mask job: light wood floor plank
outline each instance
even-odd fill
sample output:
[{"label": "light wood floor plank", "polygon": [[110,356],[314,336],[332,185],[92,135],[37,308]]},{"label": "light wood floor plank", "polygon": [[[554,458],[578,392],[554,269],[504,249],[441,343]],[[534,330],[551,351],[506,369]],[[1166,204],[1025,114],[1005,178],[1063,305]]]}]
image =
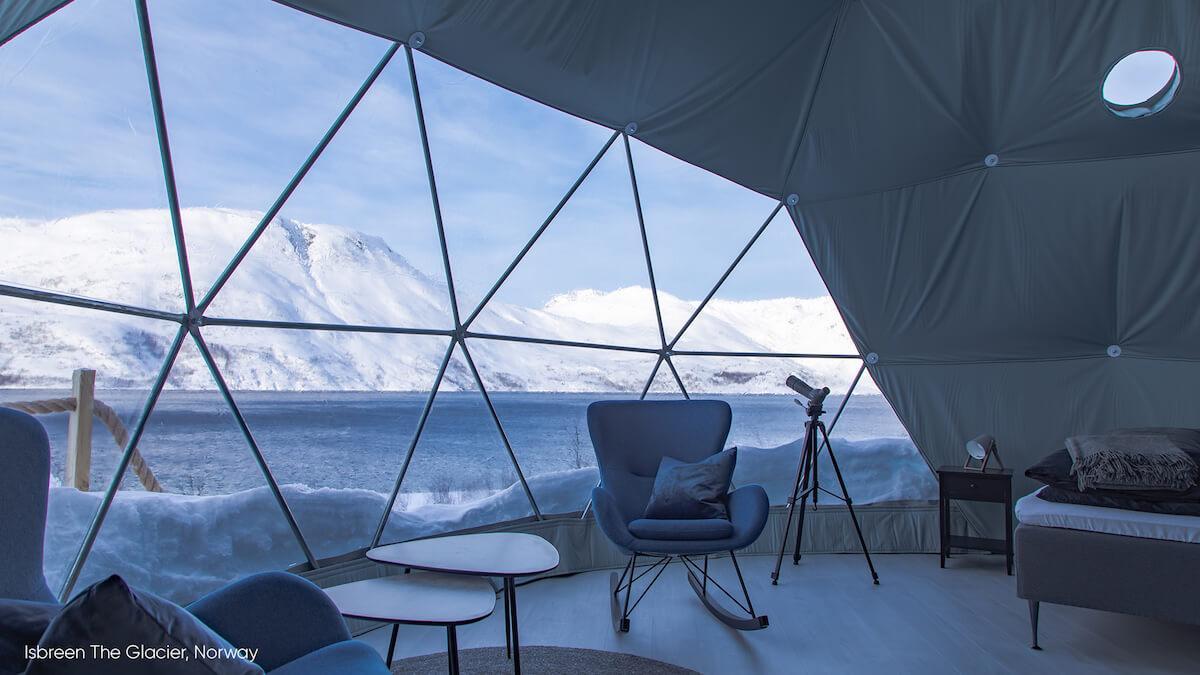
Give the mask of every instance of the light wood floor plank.
[{"label": "light wood floor plank", "polygon": [[[798,567],[785,560],[780,586],[771,586],[769,575],[774,561],[770,556],[738,556],[757,611],[770,615],[770,628],[748,634],[731,630],[709,615],[690,590],[682,564],[672,564],[634,613],[630,634],[613,633],[607,600],[608,570],[540,581],[519,588],[519,619],[523,644],[572,646],[625,652],[675,663],[706,673],[873,673],[955,674],[1200,673],[1200,628],[1096,611],[1042,604],[1040,653],[1030,650],[1027,604],[1015,596],[1015,579],[1005,575],[1002,556],[958,555],[939,570],[936,555],[875,555],[882,585],[873,587],[860,555],[805,555]],[[441,629],[401,627],[397,658],[445,650],[445,634]],[[503,645],[503,613],[499,611],[483,622],[459,629],[461,648]],[[734,593],[738,586],[728,559],[712,560],[710,570]],[[387,649],[388,628],[362,636],[383,654]]]}]

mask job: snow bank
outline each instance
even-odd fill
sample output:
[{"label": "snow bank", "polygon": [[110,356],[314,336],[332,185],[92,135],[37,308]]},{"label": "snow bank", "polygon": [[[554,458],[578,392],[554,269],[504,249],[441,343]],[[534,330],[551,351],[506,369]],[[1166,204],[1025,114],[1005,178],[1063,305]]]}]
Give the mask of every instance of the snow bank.
[{"label": "snow bank", "polygon": [[[268,488],[263,487],[225,495],[201,496],[123,491],[116,497],[78,584],[77,590],[116,571],[135,585],[184,603],[233,579],[259,571],[285,568],[304,559]],[[386,496],[371,490],[319,488],[290,484],[281,488],[315,556],[328,557],[367,546],[386,503]],[[908,439],[887,438],[854,442],[836,439],[832,440],[855,503],[936,499],[936,481]],[[396,541],[531,516],[531,510],[519,484],[464,504],[436,504],[417,498],[395,508],[383,540]],[[51,486],[46,543],[46,575],[53,589],[58,587],[102,498],[101,493]],[[783,503],[795,477],[799,441],[772,448],[741,447],[734,480],[737,485],[762,484],[768,491],[774,504]],[[598,478],[597,470],[591,467],[531,476],[528,481],[543,514],[567,513],[581,510]],[[833,482],[832,468],[825,457],[819,470]]]},{"label": "snow bank", "polygon": [[[909,438],[881,438],[853,441],[833,437],[830,441],[847,485],[847,489],[855,504],[864,504],[903,501],[932,501],[938,498],[937,480]],[[774,448],[739,447],[734,479],[736,485],[759,484],[767,490],[772,504],[785,504],[794,486],[803,438]],[[818,462],[818,475],[821,485],[838,493],[837,479],[827,452],[822,452]]]},{"label": "snow bank", "polygon": [[[112,505],[76,588],[80,589],[116,571],[133,584],[177,601],[188,601],[235,578],[260,571],[281,569],[305,559],[270,491],[265,486],[226,495],[204,496],[121,491]],[[386,495],[371,490],[319,488],[290,484],[280,487],[314,555],[325,558],[369,545],[386,503]],[[403,540],[530,516],[532,512],[520,485],[513,485],[487,497],[465,504],[425,504],[405,510],[394,509],[384,541]],[[103,494],[51,486],[45,548],[45,573],[52,588],[59,588]],[[566,513],[581,510],[598,478],[595,467],[538,475],[528,480],[543,514]]]}]

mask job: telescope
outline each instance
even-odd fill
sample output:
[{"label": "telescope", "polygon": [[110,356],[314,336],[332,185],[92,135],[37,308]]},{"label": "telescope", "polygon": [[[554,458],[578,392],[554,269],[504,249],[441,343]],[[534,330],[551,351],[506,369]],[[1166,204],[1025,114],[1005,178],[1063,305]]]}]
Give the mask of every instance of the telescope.
[{"label": "telescope", "polygon": [[820,410],[823,402],[826,397],[830,392],[829,387],[823,387],[819,389],[814,388],[795,375],[789,375],[785,382],[786,386],[793,390],[807,401],[810,411],[815,410]]},{"label": "telescope", "polygon": [[[810,500],[815,511],[821,492],[845,504],[857,535],[874,584],[880,583],[865,542],[862,531],[832,446],[829,441],[826,428],[820,417],[823,413],[823,402],[830,392],[827,386],[817,390],[793,374],[785,379],[785,385],[806,400],[808,419],[805,424],[805,435],[802,446],[798,470],[791,497],[788,503],[788,513],[779,551],[771,577],[773,585],[777,585],[781,574],[781,567],[794,514],[798,504],[799,516],[792,559],[795,566],[800,563],[805,514]],[[819,455],[824,451],[827,455],[840,488],[840,494],[823,487],[819,479],[818,465]],[[796,399],[797,404],[804,405],[800,400]]]}]

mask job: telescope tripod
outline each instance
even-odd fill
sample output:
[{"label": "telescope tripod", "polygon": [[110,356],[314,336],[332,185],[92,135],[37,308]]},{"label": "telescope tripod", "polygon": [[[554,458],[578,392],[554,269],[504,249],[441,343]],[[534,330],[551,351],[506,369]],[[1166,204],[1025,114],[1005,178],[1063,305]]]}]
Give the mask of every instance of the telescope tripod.
[{"label": "telescope tripod", "polygon": [[[814,511],[817,507],[819,494],[823,493],[846,504],[874,583],[879,585],[879,579],[874,567],[833,449],[829,441],[824,424],[819,418],[823,411],[819,403],[808,407],[809,420],[805,424],[806,432],[798,472],[788,507],[788,516],[774,570],[771,575],[773,585],[778,585],[783,557],[787,546],[787,538],[798,500],[800,506],[794,551],[792,556],[793,564],[798,565],[800,560],[806,508],[811,495]],[[841,491],[840,495],[820,486],[818,467],[819,452],[823,449],[827,451]],[[821,444],[817,443],[820,435]]]}]

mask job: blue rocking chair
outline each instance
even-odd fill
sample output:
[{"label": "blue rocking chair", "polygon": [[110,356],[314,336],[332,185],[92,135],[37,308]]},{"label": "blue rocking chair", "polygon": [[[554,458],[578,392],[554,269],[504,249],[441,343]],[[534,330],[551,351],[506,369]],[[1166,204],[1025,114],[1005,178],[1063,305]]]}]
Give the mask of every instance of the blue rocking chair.
[{"label": "blue rocking chair", "polygon": [[[621,575],[611,574],[610,585],[614,629],[625,633],[630,629],[630,614],[669,564],[677,559],[685,564],[690,585],[705,607],[722,622],[738,630],[758,630],[768,626],[768,616],[756,615],[734,552],[757,540],[765,526],[769,504],[765,491],[758,485],[744,486],[727,493],[728,519],[666,520],[643,519],[661,461],[666,455],[684,462],[697,462],[722,451],[731,426],[732,412],[727,402],[711,400],[682,401],[604,401],[591,404],[587,412],[588,425],[599,467],[601,482],[592,492],[593,508],[599,528],[630,559]],[[708,574],[708,556],[728,552],[740,585],[744,604]],[[714,588],[729,598],[741,611],[736,613],[716,601]],[[631,604],[634,583],[645,577],[650,579]],[[638,558],[654,560],[639,572]]]}]

